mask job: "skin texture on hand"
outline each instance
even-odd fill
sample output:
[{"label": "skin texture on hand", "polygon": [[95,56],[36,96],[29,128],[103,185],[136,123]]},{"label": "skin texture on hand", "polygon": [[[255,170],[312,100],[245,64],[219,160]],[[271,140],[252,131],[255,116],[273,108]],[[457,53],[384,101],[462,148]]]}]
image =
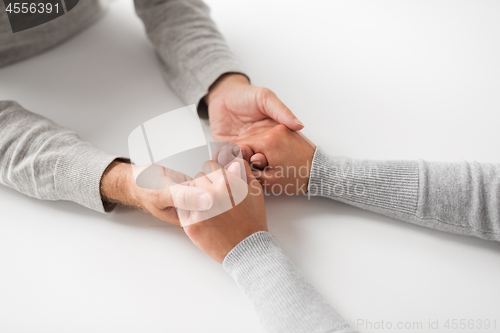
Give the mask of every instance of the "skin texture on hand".
[{"label": "skin texture on hand", "polygon": [[271,120],[264,120],[259,123],[249,127],[247,131],[238,137],[234,142],[240,146],[241,151],[247,151],[242,155],[247,156],[251,156],[249,161],[253,163],[257,160],[261,161],[257,166],[260,170],[254,170],[254,174],[267,192],[277,194],[296,195],[306,193],[308,184],[311,167],[315,149],[315,145],[300,132],[292,131],[285,126],[277,123]]},{"label": "skin texture on hand", "polygon": [[[185,209],[202,210],[206,210],[210,209],[213,203],[213,199],[210,193],[202,189],[198,188],[180,185],[168,186],[168,178],[181,178],[185,180],[191,181],[191,178],[175,171],[158,166],[148,169],[157,172],[155,182],[164,184],[163,189],[149,189],[138,186],[134,177],[134,169],[136,174],[140,173],[144,167],[140,167],[126,163],[115,161],[106,169],[101,179],[101,197],[105,200],[112,203],[117,203],[138,208],[153,215],[162,220],[180,227],[180,222],[177,214],[176,207]],[[177,179],[176,183],[180,183]]]},{"label": "skin texture on hand", "polygon": [[[227,74],[220,77],[212,86],[205,99],[208,106],[212,133],[215,140],[229,142],[234,141],[247,130],[267,126],[265,120],[274,121],[286,125],[289,129],[296,130],[302,129],[303,125],[274,93],[266,88],[252,86],[244,75],[238,74]],[[196,188],[183,186],[176,192],[172,193],[172,189],[167,184],[166,189],[155,190],[143,188],[137,185],[134,178],[132,169],[137,167],[126,163],[118,162],[113,162],[106,170],[101,180],[101,195],[104,200],[114,203],[119,203],[139,208],[167,222],[180,226],[180,222],[175,207],[190,210],[208,210],[213,203],[213,199],[210,195],[202,196],[203,192]],[[245,159],[250,160],[253,153],[247,146],[242,152]],[[264,155],[258,154],[254,159]]]},{"label": "skin texture on hand", "polygon": [[209,115],[212,134],[215,141],[224,142],[231,142],[247,129],[248,127],[256,122],[266,119],[273,119],[277,122],[283,124],[293,130],[300,130],[305,126],[297,119],[286,105],[269,89],[251,85],[246,77],[240,74],[227,74],[220,77],[211,87],[205,99],[208,106]]},{"label": "skin texture on hand", "polygon": [[[248,194],[244,200],[231,209],[211,218],[183,227],[186,233],[196,246],[216,261],[222,263],[224,259],[231,250],[244,239],[258,231],[267,231],[267,222],[262,187],[252,174],[249,164],[244,162],[247,175],[247,182],[243,181],[240,176],[242,163],[235,162],[229,166],[225,173],[232,190],[237,186],[243,186],[248,188]],[[216,202],[223,199],[227,192],[226,184],[221,173],[212,172],[216,169],[223,169],[212,160],[204,164],[204,172],[198,174],[190,185],[209,191]],[[183,214],[200,214],[200,212],[183,212],[180,209],[179,214],[184,221]]]}]

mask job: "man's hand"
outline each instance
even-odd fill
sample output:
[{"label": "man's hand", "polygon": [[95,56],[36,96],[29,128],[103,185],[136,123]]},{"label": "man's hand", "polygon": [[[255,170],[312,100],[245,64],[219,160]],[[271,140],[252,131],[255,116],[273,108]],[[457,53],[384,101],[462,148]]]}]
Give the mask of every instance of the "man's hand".
[{"label": "man's hand", "polygon": [[177,178],[175,183],[180,184],[180,179],[192,182],[191,178],[180,173],[158,166],[151,170],[160,172],[153,181],[158,185],[164,185],[162,189],[148,189],[138,186],[134,178],[134,168],[137,175],[143,168],[131,164],[114,161],[106,170],[101,179],[101,195],[104,200],[113,203],[119,203],[138,208],[151,214],[164,221],[180,226],[176,208],[195,210],[207,210],[211,208],[214,202],[213,198],[209,192],[198,188],[181,185],[169,186],[167,178]]},{"label": "man's hand", "polygon": [[220,77],[211,87],[209,93],[204,97],[208,107],[212,134],[215,141],[227,142],[231,142],[247,129],[251,124],[264,119],[273,119],[277,122],[282,124],[293,130],[299,130],[303,128],[303,125],[274,93],[266,88],[252,86],[244,75],[238,74],[227,74]]},{"label": "man's hand", "polygon": [[[235,161],[230,165],[225,173],[233,195],[239,186],[249,190],[244,200],[231,209],[205,220],[194,215],[195,220],[203,221],[185,226],[184,230],[195,245],[212,258],[220,263],[234,247],[247,237],[259,231],[267,231],[267,222],[262,188],[253,175],[248,163]],[[223,202],[228,193],[224,176],[221,172],[214,172],[215,169],[222,170],[221,166],[217,165],[214,168],[214,162],[210,161],[203,165],[204,173],[200,173],[190,185],[210,192],[215,200],[214,207],[219,202]],[[191,214],[198,215],[204,213],[178,210],[182,221]],[[247,177],[246,182],[241,179],[241,165],[245,166]]]},{"label": "man's hand", "polygon": [[244,155],[251,155],[250,162],[255,163],[260,170],[255,170],[254,174],[259,180],[266,191],[278,194],[296,195],[306,193],[308,184],[312,161],[315,150],[315,145],[299,132],[292,131],[285,126],[277,123],[271,120],[264,120],[249,127],[248,130],[235,140],[235,143],[239,145],[242,151],[247,151]]}]

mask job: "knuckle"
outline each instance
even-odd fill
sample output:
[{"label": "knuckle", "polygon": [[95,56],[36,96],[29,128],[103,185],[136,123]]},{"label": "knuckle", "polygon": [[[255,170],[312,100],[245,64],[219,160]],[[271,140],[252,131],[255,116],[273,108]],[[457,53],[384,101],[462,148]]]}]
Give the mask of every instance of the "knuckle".
[{"label": "knuckle", "polygon": [[268,99],[272,97],[273,93],[270,89],[263,87],[261,87],[257,92],[257,96],[260,101],[264,106],[267,101]]},{"label": "knuckle", "polygon": [[284,125],[280,124],[276,126],[270,131],[280,135],[285,135],[289,133],[291,131]]},{"label": "knuckle", "polygon": [[187,198],[186,193],[185,191],[178,191],[176,194],[174,202],[176,206],[185,207],[187,202]]},{"label": "knuckle", "polygon": [[262,138],[262,142],[265,146],[269,146],[273,144],[275,140],[274,136],[271,134],[267,134]]},{"label": "knuckle", "polygon": [[195,239],[200,237],[202,234],[202,226],[198,223],[194,223],[196,224],[192,224],[187,227],[184,228],[190,237],[195,238]]},{"label": "knuckle", "polygon": [[225,188],[226,186],[226,182],[224,177],[218,177],[215,183],[215,184],[219,190]]},{"label": "knuckle", "polygon": [[281,133],[275,130],[273,130],[263,138],[263,142],[266,147],[273,148],[278,147],[283,136]]},{"label": "knuckle", "polygon": [[263,96],[268,96],[268,97],[272,95],[273,93],[270,89],[265,87],[261,87],[260,90],[260,94]]}]

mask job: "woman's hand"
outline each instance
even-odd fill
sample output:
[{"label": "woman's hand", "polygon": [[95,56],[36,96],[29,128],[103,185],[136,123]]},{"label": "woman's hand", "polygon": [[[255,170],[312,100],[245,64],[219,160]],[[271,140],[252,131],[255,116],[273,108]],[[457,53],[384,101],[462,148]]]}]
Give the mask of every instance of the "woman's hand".
[{"label": "woman's hand", "polygon": [[315,149],[315,145],[300,132],[292,131],[285,126],[277,123],[271,120],[264,120],[250,127],[241,135],[234,142],[240,146],[243,156],[255,167],[254,174],[267,192],[277,194],[296,195],[306,193]]},{"label": "woman's hand", "polygon": [[[204,172],[198,174],[190,185],[209,192],[214,199],[214,203],[211,209],[204,212],[196,211],[178,210],[179,217],[186,233],[196,246],[215,260],[221,263],[230,251],[245,238],[259,231],[267,231],[267,222],[262,188],[253,175],[248,163],[242,160],[235,160],[226,170],[213,161],[206,162],[203,167]],[[246,172],[246,183],[242,178],[242,165]],[[240,195],[245,192],[249,193],[245,197]],[[230,197],[228,197],[228,188],[230,188]],[[232,207],[232,202],[236,204]],[[228,198],[230,205],[228,206]]]}]

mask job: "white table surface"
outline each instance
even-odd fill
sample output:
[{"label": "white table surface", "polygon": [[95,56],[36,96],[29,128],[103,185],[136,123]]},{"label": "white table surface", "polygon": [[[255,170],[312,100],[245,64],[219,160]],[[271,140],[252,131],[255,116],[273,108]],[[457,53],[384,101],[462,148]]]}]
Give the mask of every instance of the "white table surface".
[{"label": "white table surface", "polygon": [[[331,154],[370,159],[419,159],[445,161],[473,160],[499,163],[500,85],[500,1],[321,1],[209,0],[213,15],[233,51],[238,55],[254,84],[272,88],[306,125],[305,134]],[[46,202],[33,199],[2,186],[0,192],[0,332],[249,332],[260,332],[258,321],[246,299],[223,269],[193,245],[179,228],[165,225],[151,216],[122,207],[105,216],[69,202]],[[347,319],[359,324],[370,320],[373,327],[357,325],[361,332],[382,332],[381,323],[419,325],[399,332],[445,332],[446,319],[496,320],[496,329],[457,329],[452,332],[500,332],[500,244],[478,239],[451,235],[380,216],[322,198],[273,197],[266,200],[270,230],[315,287]],[[0,99],[10,99],[71,129],[101,148],[127,156],[127,136],[134,127],[153,117],[184,105],[159,75],[157,61],[139,19],[135,16],[131,0],[114,2],[104,17],[94,26],[62,45],[39,56],[0,70]],[[440,330],[427,327],[438,319]]]}]

